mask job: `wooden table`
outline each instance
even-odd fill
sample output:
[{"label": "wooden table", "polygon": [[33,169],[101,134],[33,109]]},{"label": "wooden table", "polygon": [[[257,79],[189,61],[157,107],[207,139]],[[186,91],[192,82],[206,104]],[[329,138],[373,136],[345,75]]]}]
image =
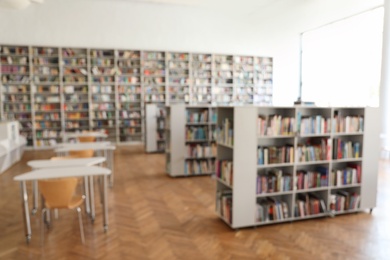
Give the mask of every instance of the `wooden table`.
[{"label": "wooden table", "polygon": [[108,229],[108,212],[107,189],[107,176],[111,174],[111,170],[105,168],[94,166],[81,166],[79,167],[50,168],[35,170],[19,175],[15,176],[14,180],[20,182],[22,202],[22,208],[24,221],[26,241],[28,244],[31,239],[32,234],[31,229],[30,217],[29,215],[28,196],[26,186],[26,181],[37,181],[47,179],[65,178],[74,177],[88,177],[101,176],[103,179],[103,227],[106,232]]}]

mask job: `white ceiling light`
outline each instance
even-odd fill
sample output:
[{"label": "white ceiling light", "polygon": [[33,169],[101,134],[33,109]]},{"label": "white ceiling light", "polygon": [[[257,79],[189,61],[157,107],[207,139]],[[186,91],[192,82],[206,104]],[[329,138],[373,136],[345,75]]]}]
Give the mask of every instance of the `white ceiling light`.
[{"label": "white ceiling light", "polygon": [[22,9],[26,8],[32,3],[42,3],[45,1],[43,0],[0,0],[0,8],[18,9]]}]

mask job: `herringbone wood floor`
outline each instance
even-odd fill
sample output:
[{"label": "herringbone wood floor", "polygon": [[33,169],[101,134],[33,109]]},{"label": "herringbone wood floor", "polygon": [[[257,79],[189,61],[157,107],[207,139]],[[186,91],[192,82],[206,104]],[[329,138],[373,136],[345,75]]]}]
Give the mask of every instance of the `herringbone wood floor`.
[{"label": "herringbone wood floor", "polygon": [[16,175],[30,170],[26,165],[27,160],[49,158],[52,152],[26,152],[22,161],[0,176],[0,259],[165,259],[335,259],[390,259],[390,163],[382,162],[379,181],[378,206],[371,214],[363,213],[267,226],[233,231],[214,215],[214,181],[209,177],[178,178],[173,180],[164,174],[164,155],[157,154],[147,155],[139,147],[121,147],[115,153],[116,175],[114,188],[109,191],[109,233],[102,232],[101,209],[97,203],[97,218],[94,224],[84,219],[84,227],[86,234],[86,245],[81,245],[76,214],[70,211],[60,211],[60,218],[54,221],[51,229],[45,233],[45,244],[40,246],[39,215],[31,217],[33,236],[31,243],[27,245],[24,238],[19,185],[11,179]]}]

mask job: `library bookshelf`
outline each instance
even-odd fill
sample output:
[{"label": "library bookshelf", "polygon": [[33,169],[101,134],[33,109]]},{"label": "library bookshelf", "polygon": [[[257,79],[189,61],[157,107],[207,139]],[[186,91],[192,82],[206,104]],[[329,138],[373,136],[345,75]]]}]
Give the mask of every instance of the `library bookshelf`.
[{"label": "library bookshelf", "polygon": [[[108,140],[118,144],[145,143],[147,125],[145,113],[145,104],[155,104],[161,109],[170,104],[203,105],[240,104],[272,104],[272,74],[273,62],[272,58],[264,57],[155,51],[85,48],[0,45],[0,75],[1,79],[0,94],[0,118],[4,120],[18,120],[21,124],[20,133],[27,138],[28,147],[41,148],[51,147],[64,140],[64,132],[101,130],[108,134]],[[156,144],[157,150],[163,150],[163,144]],[[163,143],[161,139],[156,142]]]},{"label": "library bookshelf", "polygon": [[159,106],[156,104],[151,104],[145,104],[145,152],[150,153],[158,152],[159,153],[165,153],[165,126],[166,110],[165,106],[163,107]]},{"label": "library bookshelf", "polygon": [[173,177],[184,176],[210,175],[215,173],[216,143],[215,145],[216,129],[216,108],[211,106],[186,106],[183,104],[175,104],[167,107],[165,136],[166,144],[166,170],[167,174]]},{"label": "library bookshelf", "polygon": [[374,208],[376,204],[378,163],[380,154],[379,125],[379,108],[343,107],[257,107],[253,106],[229,107],[217,107],[217,148],[216,171],[216,214],[232,228],[238,228],[263,225],[357,212]]}]

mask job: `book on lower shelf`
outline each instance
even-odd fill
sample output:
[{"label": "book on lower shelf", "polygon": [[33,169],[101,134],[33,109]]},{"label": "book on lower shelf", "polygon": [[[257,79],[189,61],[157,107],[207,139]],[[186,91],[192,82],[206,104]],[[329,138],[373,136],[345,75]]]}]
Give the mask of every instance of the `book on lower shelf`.
[{"label": "book on lower shelf", "polygon": [[228,223],[231,224],[232,222],[232,191],[230,190],[218,190],[216,194],[216,213],[221,217]]},{"label": "book on lower shelf", "polygon": [[358,192],[352,190],[346,191],[348,190],[340,190],[336,192],[332,192],[330,196],[330,208],[332,211],[339,212],[351,210],[358,210],[360,206],[360,196]]},{"label": "book on lower shelf", "polygon": [[233,186],[233,164],[231,160],[217,160],[216,163],[216,177],[221,180],[226,184],[231,187]]},{"label": "book on lower shelf", "polygon": [[295,186],[297,190],[309,189],[316,188],[324,187],[328,187],[328,168],[324,167],[318,167],[314,170],[298,170],[296,173],[296,181]]},{"label": "book on lower shelf", "polygon": [[268,198],[264,198],[258,199],[256,206],[256,212],[255,221],[258,223],[274,221],[278,221],[288,219],[290,218],[289,206],[287,202],[283,199],[279,197],[266,197]]},{"label": "book on lower shelf", "polygon": [[297,194],[297,198],[294,207],[294,216],[297,217],[305,217],[309,216],[318,215],[322,213],[326,213],[327,209],[326,208],[326,201],[322,198],[326,196],[324,194],[316,193],[299,193],[301,194]]}]

